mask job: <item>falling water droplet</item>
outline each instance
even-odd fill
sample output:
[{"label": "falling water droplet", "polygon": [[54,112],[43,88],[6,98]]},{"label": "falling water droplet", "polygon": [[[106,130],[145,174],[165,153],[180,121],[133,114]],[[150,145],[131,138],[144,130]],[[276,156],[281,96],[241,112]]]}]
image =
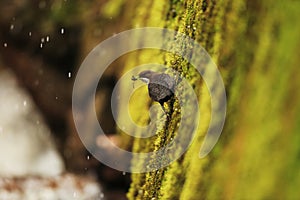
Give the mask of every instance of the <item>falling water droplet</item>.
[{"label": "falling water droplet", "polygon": [[64,34],[64,28],[61,28],[61,34]]},{"label": "falling water droplet", "polygon": [[100,195],[101,200],[103,197],[104,199],[104,194],[102,192]]}]

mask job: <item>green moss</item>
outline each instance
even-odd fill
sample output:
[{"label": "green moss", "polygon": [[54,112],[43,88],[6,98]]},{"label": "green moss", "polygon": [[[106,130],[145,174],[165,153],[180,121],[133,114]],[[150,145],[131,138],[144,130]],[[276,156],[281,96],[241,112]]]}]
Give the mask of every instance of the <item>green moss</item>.
[{"label": "green moss", "polygon": [[180,195],[182,189],[182,185],[184,185],[185,179],[185,172],[184,174],[185,169],[183,169],[181,164],[180,161],[176,161],[170,165],[169,169],[166,170],[162,180],[161,188],[160,189],[160,194],[159,199],[163,200],[174,199],[178,199],[178,198]]},{"label": "green moss", "polygon": [[103,7],[101,7],[101,14],[106,17],[109,18],[114,18],[118,16],[121,12],[122,7],[123,7],[122,5],[124,4],[124,0],[110,0],[105,3]]},{"label": "green moss", "polygon": [[[300,185],[298,172],[299,166],[299,122],[299,114],[300,107],[299,96],[294,88],[299,88],[299,80],[296,75],[300,73],[297,67],[300,60],[297,54],[300,50],[299,43],[300,27],[295,20],[300,6],[296,0],[285,4],[280,1],[247,1],[233,0],[212,1],[172,0],[161,5],[159,1],[135,2],[136,10],[132,22],[133,26],[159,26],[173,29],[192,37],[205,47],[219,67],[225,83],[228,97],[228,107],[227,120],[221,137],[217,145],[209,156],[204,159],[198,159],[199,151],[209,124],[211,115],[210,104],[210,95],[200,76],[192,66],[180,57],[169,53],[159,53],[155,52],[139,53],[127,59],[125,71],[142,63],[152,62],[153,56],[158,61],[176,70],[191,83],[199,99],[199,108],[201,112],[201,122],[196,132],[196,138],[184,156],[167,167],[153,172],[132,175],[132,183],[127,196],[131,199],[238,199],[295,199],[300,198],[296,188]],[[169,143],[176,134],[180,118],[179,105],[176,100],[166,105],[167,110],[173,111],[171,119],[165,123],[158,124],[156,128],[149,130],[156,132],[155,136],[148,140],[140,139],[133,139],[133,152],[146,152],[156,150]],[[143,124],[148,123],[148,117],[138,112],[149,109],[150,101],[146,103],[135,103],[131,105],[132,115],[137,123]],[[177,39],[176,43],[181,44],[180,52],[188,52],[191,46]],[[143,161],[133,158],[132,162],[133,166],[144,166]],[[147,96],[145,90],[135,97],[139,99]],[[180,136],[180,140],[186,140],[185,136]],[[214,80],[213,76],[209,77]]]}]

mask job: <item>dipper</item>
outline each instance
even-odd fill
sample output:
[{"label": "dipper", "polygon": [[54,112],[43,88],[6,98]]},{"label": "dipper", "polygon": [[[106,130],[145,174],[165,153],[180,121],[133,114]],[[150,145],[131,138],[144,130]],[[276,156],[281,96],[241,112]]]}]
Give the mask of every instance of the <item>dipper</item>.
[{"label": "dipper", "polygon": [[149,95],[154,101],[159,102],[162,107],[163,107],[164,102],[167,102],[173,95],[174,97],[175,79],[168,75],[169,74],[155,72],[150,70],[146,70],[141,72],[140,72],[138,76],[137,77],[133,76],[132,77],[132,81],[140,80],[144,82],[148,85],[148,93]]}]

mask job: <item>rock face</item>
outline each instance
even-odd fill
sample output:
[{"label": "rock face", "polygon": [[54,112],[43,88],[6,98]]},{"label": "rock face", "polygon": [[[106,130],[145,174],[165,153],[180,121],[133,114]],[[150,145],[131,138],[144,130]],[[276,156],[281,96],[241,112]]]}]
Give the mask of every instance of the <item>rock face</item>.
[{"label": "rock face", "polygon": [[56,150],[48,128],[43,121],[41,116],[35,107],[33,102],[29,95],[18,84],[13,74],[8,71],[0,70],[0,176],[5,177],[11,177],[31,175],[48,176],[58,175],[64,171],[64,165],[61,157]]}]

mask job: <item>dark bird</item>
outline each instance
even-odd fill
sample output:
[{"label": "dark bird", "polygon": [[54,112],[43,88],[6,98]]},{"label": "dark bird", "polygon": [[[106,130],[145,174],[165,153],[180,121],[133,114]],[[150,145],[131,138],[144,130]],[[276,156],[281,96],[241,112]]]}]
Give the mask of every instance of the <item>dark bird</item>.
[{"label": "dark bird", "polygon": [[175,82],[174,78],[173,78],[167,74],[163,73],[158,73],[150,70],[146,70],[141,72],[140,72],[138,76],[137,77],[133,76],[132,77],[132,81],[140,80],[144,82],[148,85],[148,92],[150,97],[155,101],[160,103],[164,109],[163,105],[165,101],[166,103],[174,94]]}]

